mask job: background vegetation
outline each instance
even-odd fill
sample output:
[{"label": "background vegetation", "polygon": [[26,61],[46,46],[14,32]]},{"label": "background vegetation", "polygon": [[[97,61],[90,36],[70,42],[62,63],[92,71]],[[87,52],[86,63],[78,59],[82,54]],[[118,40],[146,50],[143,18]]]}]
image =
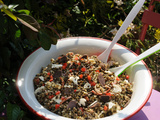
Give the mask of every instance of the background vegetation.
[{"label": "background vegetation", "polygon": [[[14,0],[16,1],[10,0],[0,0],[0,67],[0,119],[16,120],[21,119],[28,120],[35,119],[40,119],[28,110],[21,101],[17,93],[15,83],[16,76],[19,68],[22,62],[29,54],[40,46],[47,50],[50,48],[51,44],[55,45],[57,43],[57,39],[66,37],[75,36],[90,36],[103,38],[111,40],[114,36],[116,32],[123,22],[125,18],[132,8],[137,1],[138,0]],[[119,42],[120,43],[134,51],[138,45],[139,42],[142,46],[141,50],[142,52],[158,42],[160,42],[160,30],[149,26],[146,37],[145,42],[142,42],[138,39],[141,27],[142,27],[141,19],[144,9],[147,9],[150,0],[146,0],[145,4],[133,22],[126,31]],[[144,60],[146,61],[148,66],[151,70],[154,80],[154,89],[158,90],[160,91],[160,56],[158,53],[154,55]],[[160,4],[156,2],[156,12],[160,12]],[[13,15],[9,14],[12,13]]]}]

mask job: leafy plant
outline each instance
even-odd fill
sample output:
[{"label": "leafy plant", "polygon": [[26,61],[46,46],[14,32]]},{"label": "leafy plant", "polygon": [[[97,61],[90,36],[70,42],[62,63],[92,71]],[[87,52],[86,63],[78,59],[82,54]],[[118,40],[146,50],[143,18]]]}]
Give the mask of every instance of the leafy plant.
[{"label": "leafy plant", "polygon": [[[0,54],[0,64],[2,67],[1,72],[1,76],[3,75],[7,75],[7,77],[9,73],[6,71],[10,69],[11,65],[10,61],[12,55],[16,54],[20,57],[18,58],[24,59],[25,54],[24,50],[26,49],[23,48],[27,48],[26,50],[31,50],[31,51],[37,48],[38,47],[42,46],[45,50],[49,50],[51,46],[51,44],[54,44],[54,46],[57,42],[57,38],[60,37],[60,36],[56,30],[52,28],[53,27],[49,25],[45,25],[41,26],[33,17],[28,14],[31,13],[27,10],[16,10],[16,7],[18,7],[18,5],[5,5],[1,0],[0,3],[0,10],[1,8],[0,17],[1,17],[0,22],[1,28],[2,28],[0,32],[0,41],[1,41],[0,45],[1,49]],[[24,13],[26,14],[21,14]],[[25,33],[25,37],[24,35]]]}]

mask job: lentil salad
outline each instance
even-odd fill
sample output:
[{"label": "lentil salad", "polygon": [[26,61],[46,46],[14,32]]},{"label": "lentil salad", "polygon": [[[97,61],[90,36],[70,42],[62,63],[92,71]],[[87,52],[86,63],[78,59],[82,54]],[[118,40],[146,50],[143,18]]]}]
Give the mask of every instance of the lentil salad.
[{"label": "lentil salad", "polygon": [[107,64],[105,64],[98,60],[97,56],[92,56],[76,54],[72,52],[70,52],[65,55],[60,55],[55,61],[52,57],[50,64],[46,67],[43,67],[40,73],[37,74],[34,79],[35,95],[40,104],[52,112],[65,117],[77,119],[96,119],[112,115],[112,114],[116,113],[126,107],[130,101],[131,97],[133,91],[132,90],[133,84],[129,82],[129,76],[125,73],[119,77],[115,76],[113,72],[109,71],[109,68],[119,66],[119,63],[110,58]]}]

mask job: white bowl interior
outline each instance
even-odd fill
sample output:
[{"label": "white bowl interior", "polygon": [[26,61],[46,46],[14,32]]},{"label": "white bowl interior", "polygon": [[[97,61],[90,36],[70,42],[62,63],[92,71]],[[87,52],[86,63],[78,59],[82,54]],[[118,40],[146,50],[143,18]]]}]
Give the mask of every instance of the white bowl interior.
[{"label": "white bowl interior", "polygon": [[[50,62],[51,57],[56,58],[60,55],[71,51],[75,53],[86,54],[91,55],[98,54],[102,52],[109,46],[110,42],[103,39],[95,38],[80,37],[76,37],[74,38],[68,38],[61,40],[59,40],[57,45],[56,46],[52,46],[50,50],[46,51],[41,48],[40,48],[31,54],[23,63],[19,71],[17,78],[17,87],[20,95],[23,100],[26,104],[28,106],[38,114],[46,117],[47,118],[56,120],[63,119],[68,119],[50,112],[41,105],[39,103],[35,97],[34,93],[33,78],[34,78],[36,74],[40,72],[41,68],[47,66]],[[130,80],[135,83],[134,84],[133,93],[131,101],[128,106],[116,114],[113,115],[108,117],[102,118],[101,119],[101,120],[105,119],[106,120],[114,119],[116,120],[125,118],[136,113],[146,103],[150,95],[152,88],[152,78],[150,72],[143,63],[143,62],[140,61],[133,66],[127,69],[127,73],[129,74],[130,78]],[[118,61],[122,64],[135,58],[137,56],[128,50],[123,46],[116,44],[113,49],[111,55],[114,59]]]}]

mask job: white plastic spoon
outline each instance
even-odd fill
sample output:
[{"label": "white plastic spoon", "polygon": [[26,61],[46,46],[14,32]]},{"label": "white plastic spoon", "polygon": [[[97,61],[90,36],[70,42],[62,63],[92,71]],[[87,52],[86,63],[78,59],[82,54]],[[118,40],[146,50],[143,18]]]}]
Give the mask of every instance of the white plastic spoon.
[{"label": "white plastic spoon", "polygon": [[115,77],[116,76],[122,75],[120,74],[124,71],[130,66],[134,64],[143,59],[144,59],[149,56],[159,51],[160,51],[160,43],[159,43],[155,45],[141,54],[134,59],[130,61],[119,67],[117,67],[109,69],[111,71],[115,73]]},{"label": "white plastic spoon", "polygon": [[140,10],[143,5],[145,1],[146,0],[139,0],[136,4],[132,9],[126,18],[122,25],[119,29],[112,41],[109,47],[107,48],[109,49],[107,49],[102,53],[98,56],[98,59],[104,62],[107,62],[108,60],[108,58],[113,47],[117,42],[125,31],[136,16]]}]

